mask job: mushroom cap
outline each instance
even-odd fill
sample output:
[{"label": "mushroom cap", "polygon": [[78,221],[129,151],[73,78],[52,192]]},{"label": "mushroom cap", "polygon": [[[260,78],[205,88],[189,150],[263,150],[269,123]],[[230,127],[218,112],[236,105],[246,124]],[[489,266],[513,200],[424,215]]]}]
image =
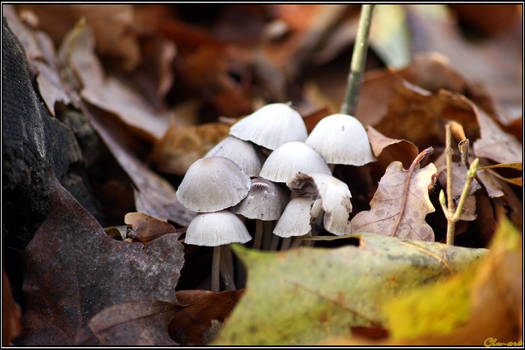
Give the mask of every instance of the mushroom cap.
[{"label": "mushroom cap", "polygon": [[322,155],[328,164],[340,164],[360,166],[376,160],[372,152],[367,134],[363,126],[359,120],[354,117],[343,114],[334,114],[321,119],[311,132],[305,143]]},{"label": "mushroom cap", "polygon": [[252,182],[250,190],[246,198],[241,201],[234,209],[234,212],[250,219],[257,219],[265,221],[270,221],[279,219],[288,200],[288,196],[284,189],[278,185],[268,180],[261,178],[252,178]]},{"label": "mushroom cap", "polygon": [[289,142],[284,144],[270,154],[264,163],[259,176],[275,182],[287,182],[300,172],[305,173],[321,173],[330,174],[332,173],[322,157],[315,151],[302,142]]},{"label": "mushroom cap", "polygon": [[185,239],[185,243],[194,245],[205,246],[216,246],[233,243],[245,243],[252,239],[241,219],[234,214],[228,211],[218,211],[220,212],[198,214],[191,222],[187,228]]},{"label": "mushroom cap", "polygon": [[294,191],[301,195],[309,195],[315,198],[320,197],[322,208],[324,212],[323,225],[327,231],[337,235],[341,235],[350,233],[350,226],[348,220],[350,214],[352,210],[352,205],[350,200],[351,194],[346,183],[332,176],[320,173],[304,174],[300,173],[288,182],[288,186]]},{"label": "mushroom cap", "polygon": [[215,212],[236,205],[247,196],[251,184],[249,176],[242,172],[239,166],[229,159],[222,157],[210,157],[197,160],[189,167],[176,193],[177,199],[187,208],[196,212]]},{"label": "mushroom cap", "polygon": [[314,199],[307,197],[295,197],[287,205],[283,213],[274,228],[273,233],[278,236],[285,238],[293,236],[302,236],[307,234],[312,230],[311,221],[311,216],[310,212]]},{"label": "mushroom cap", "polygon": [[250,176],[256,176],[259,174],[263,162],[261,157],[252,143],[244,141],[232,136],[228,136],[211,149],[204,157],[205,158],[216,156],[224,157],[230,159],[240,167],[243,172]]},{"label": "mushroom cap", "polygon": [[230,128],[230,134],[238,138],[246,141],[250,141],[258,145],[269,149],[274,150],[284,143],[294,141],[305,141],[308,136],[306,126],[300,114],[287,104],[281,103],[272,103],[261,108],[239,121]]}]

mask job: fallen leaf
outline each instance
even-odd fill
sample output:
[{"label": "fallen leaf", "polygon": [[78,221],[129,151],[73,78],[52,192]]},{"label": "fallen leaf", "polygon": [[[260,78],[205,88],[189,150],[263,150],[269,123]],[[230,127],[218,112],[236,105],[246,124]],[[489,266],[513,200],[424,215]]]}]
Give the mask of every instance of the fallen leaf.
[{"label": "fallen leaf", "polygon": [[522,52],[521,24],[517,21],[513,31],[516,35],[510,32],[490,38],[482,42],[468,42],[461,33],[456,18],[452,15],[452,11],[443,5],[428,6],[424,5],[409,5],[406,12],[413,36],[412,41],[412,48],[413,52],[435,51],[439,52],[448,58],[451,67],[475,84],[480,85],[503,106],[508,113],[498,116],[505,125],[522,114],[522,76],[521,72]]},{"label": "fallen leaf", "polygon": [[183,226],[187,226],[196,214],[196,213],[185,208],[176,198],[176,192],[172,186],[163,178],[154,172],[136,157],[124,143],[125,137],[122,130],[113,124],[111,118],[108,118],[92,108],[85,106],[81,109],[89,119],[91,123],[115,157],[118,162],[130,177],[137,188],[134,190],[135,198],[135,206],[138,211],[162,220],[171,220]]},{"label": "fallen leaf", "polygon": [[[425,221],[425,216],[435,210],[428,196],[428,188],[432,181],[432,177],[437,171],[435,165],[431,163],[421,169],[415,169],[408,185],[408,191],[404,192],[409,171],[403,169],[401,162],[395,161],[390,164],[380,181],[377,189],[370,203],[371,210],[367,211],[361,211],[351,219],[351,232],[372,232],[384,235],[392,235],[395,229],[395,237],[416,239],[428,241],[434,241],[434,233],[432,229]],[[404,195],[407,196],[403,217],[399,219]],[[395,224],[400,219],[397,229]]]},{"label": "fallen leaf", "polygon": [[12,340],[18,336],[22,330],[21,321],[21,311],[19,305],[15,301],[11,292],[10,283],[4,268],[3,267],[2,288],[2,346],[12,346]]},{"label": "fallen leaf", "polygon": [[201,158],[219,142],[223,139],[228,136],[229,126],[224,124],[212,123],[197,125],[178,125],[173,120],[163,138],[155,144],[148,160],[158,169],[163,172],[181,175],[184,175],[191,164]]},{"label": "fallen leaf", "polygon": [[482,346],[490,336],[500,342],[520,342],[522,332],[522,244],[521,233],[501,214],[496,234],[491,243],[489,252],[478,262],[451,278],[414,291],[404,296],[391,301],[385,306],[389,316],[389,327],[393,341],[402,340],[398,343],[425,345],[467,345]]},{"label": "fallen leaf", "polygon": [[385,136],[371,126],[367,126],[367,133],[371,147],[375,157],[378,158],[378,163],[384,170],[393,160],[401,161],[404,167],[408,168],[413,160],[419,152],[418,148],[411,141],[400,139],[393,139]]},{"label": "fallen leaf", "polygon": [[166,234],[177,232],[174,226],[166,222],[150,216],[143,213],[135,212],[125,214],[124,221],[126,224],[131,226],[134,232],[131,238],[145,243]]},{"label": "fallen leaf", "polygon": [[146,300],[137,300],[110,306],[94,315],[87,324],[102,346],[174,346],[178,345],[170,336],[168,332],[168,326],[179,308],[174,304],[166,302]]},{"label": "fallen leaf", "polygon": [[15,11],[11,5],[7,5],[3,8],[3,12],[8,22],[10,27],[19,39],[24,48],[29,65],[37,75],[36,79],[38,84],[40,93],[51,115],[55,116],[55,102],[61,102],[66,105],[71,102],[60,79],[56,65],[57,61],[54,46],[50,38],[44,32],[33,30],[24,25],[18,18]]},{"label": "fallen leaf", "polygon": [[178,240],[178,234],[167,234],[147,244],[120,242],[109,237],[95,219],[53,178],[50,182],[51,186],[49,195],[51,209],[49,215],[25,250],[25,261],[26,271],[23,288],[28,306],[23,316],[24,333],[20,344],[47,345],[73,345],[78,340],[74,339],[83,333],[90,318],[108,306],[140,299],[150,299],[171,302],[176,302],[175,288],[184,261],[182,244]]},{"label": "fallen leaf", "polygon": [[177,291],[177,297],[180,304],[187,304],[184,308],[176,313],[169,326],[170,334],[176,339],[180,341],[182,345],[193,346],[207,345],[212,340],[207,338],[213,320],[223,323],[227,318],[243,294],[245,289],[233,291],[213,292],[205,290],[199,290]]},{"label": "fallen leaf", "polygon": [[512,30],[520,20],[522,8],[519,4],[448,4],[457,14],[459,21],[467,24],[481,31],[485,34],[494,35],[503,32]]},{"label": "fallen leaf", "polygon": [[80,94],[82,98],[94,105],[118,116],[124,124],[141,136],[150,141],[160,140],[168,128],[171,112],[167,111],[157,112],[149,105],[145,99],[126,83],[114,77],[105,77],[102,66],[94,52],[95,40],[91,28],[79,21],[64,39],[60,47],[58,56],[62,64],[73,71],[80,80],[82,87]]},{"label": "fallen leaf", "polygon": [[472,109],[475,113],[480,127],[481,138],[475,141],[473,145],[474,152],[477,157],[485,157],[500,163],[508,163],[521,162],[523,153],[522,154],[523,145],[514,136],[507,133],[502,130],[495,121],[494,121],[482,110],[472,104]]},{"label": "fallen leaf", "polygon": [[379,326],[386,320],[377,303],[384,298],[443,277],[454,271],[459,271],[470,262],[477,259],[485,253],[486,249],[470,249],[444,245],[439,243],[416,241],[386,237],[373,234],[361,234],[352,236],[359,242],[359,246],[346,246],[336,249],[322,249],[302,248],[278,253],[262,252],[235,245],[234,250],[248,268],[248,279],[245,293],[231,314],[213,345],[302,345],[315,344],[329,336],[340,336],[349,335],[353,326]]},{"label": "fallen leaf", "polygon": [[128,70],[133,69],[140,61],[140,52],[136,37],[136,33],[130,29],[134,28],[134,7],[129,4],[107,4],[103,6],[92,4],[42,4],[37,5],[25,4],[16,6],[16,10],[31,10],[38,18],[38,27],[49,35],[56,42],[60,42],[66,34],[80,18],[85,18],[88,25],[94,29],[97,52],[109,58],[119,60],[122,64],[117,66],[123,67]]}]

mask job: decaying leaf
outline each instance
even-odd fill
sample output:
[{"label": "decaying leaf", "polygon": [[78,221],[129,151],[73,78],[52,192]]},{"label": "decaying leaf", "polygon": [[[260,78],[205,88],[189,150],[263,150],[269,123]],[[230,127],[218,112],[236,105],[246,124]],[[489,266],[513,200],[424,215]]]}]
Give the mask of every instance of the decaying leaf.
[{"label": "decaying leaf", "polygon": [[372,232],[384,235],[393,235],[402,206],[403,196],[407,196],[406,205],[403,216],[399,222],[394,236],[398,237],[434,241],[434,233],[432,229],[425,221],[425,216],[435,210],[428,196],[428,187],[432,182],[431,178],[436,172],[436,166],[431,163],[424,168],[414,170],[408,186],[408,193],[404,189],[409,171],[403,169],[401,162],[395,161],[389,165],[379,183],[378,188],[370,203],[371,210],[359,212],[351,221],[351,232]]},{"label": "decaying leaf", "polygon": [[512,135],[505,132],[482,110],[472,104],[472,109],[476,114],[477,119],[480,126],[481,138],[475,141],[473,145],[474,151],[477,157],[485,157],[500,163],[510,163],[519,162],[522,160],[523,148],[522,144]]},{"label": "decaying leaf", "polygon": [[184,175],[191,164],[204,156],[207,152],[228,135],[229,130],[229,126],[224,124],[214,123],[204,124],[196,126],[192,125],[179,125],[172,122],[163,138],[155,144],[149,159],[162,172]]},{"label": "decaying leaf", "polygon": [[64,36],[75,24],[80,18],[85,18],[88,25],[93,28],[96,41],[96,48],[99,53],[115,59],[120,59],[126,69],[133,69],[140,62],[140,52],[136,37],[136,31],[131,30],[134,26],[134,7],[129,4],[107,5],[101,6],[94,4],[40,4],[36,5],[25,4],[16,6],[16,10],[31,10],[38,18],[38,27],[50,35],[55,42],[60,42]]},{"label": "decaying leaf", "polygon": [[24,332],[21,344],[72,345],[78,340],[74,339],[83,333],[90,318],[107,307],[117,304],[142,299],[176,302],[175,288],[184,261],[182,244],[178,240],[178,234],[167,234],[147,244],[122,242],[110,238],[94,218],[53,178],[51,182],[50,200],[51,210],[49,215],[25,250],[26,273],[24,283],[24,290],[27,303],[27,308],[23,316]]},{"label": "decaying leaf", "polygon": [[432,345],[472,345],[477,346],[486,345],[489,338],[493,338],[500,342],[520,342],[522,332],[522,242],[521,233],[501,214],[496,234],[491,244],[489,253],[480,261],[451,278],[413,292],[401,298],[391,301],[386,307],[388,314],[392,340],[405,344]]},{"label": "decaying leaf", "polygon": [[161,236],[165,234],[177,232],[174,226],[166,222],[139,212],[133,212],[131,213],[127,213],[124,218],[124,222],[128,225],[130,225],[133,231],[133,235],[132,239],[138,240],[144,243],[152,240]]},{"label": "decaying leaf", "polygon": [[213,292],[205,290],[183,290],[177,292],[177,298],[180,304],[185,305],[183,309],[177,312],[174,317],[169,326],[170,334],[183,345],[196,346],[205,345],[209,343],[210,330],[213,326],[213,320],[222,323],[226,320],[233,309],[244,292],[243,290],[217,292]]},{"label": "decaying leaf", "polygon": [[379,326],[386,320],[382,309],[377,306],[380,300],[445,276],[451,272],[460,270],[486,253],[486,249],[470,249],[435,243],[393,238],[372,234],[360,234],[350,239],[359,241],[359,246],[346,246],[336,249],[301,248],[279,253],[260,252],[237,246],[233,248],[248,268],[248,279],[245,293],[233,311],[213,345],[300,345],[315,344],[329,336],[349,336],[352,326]]},{"label": "decaying leaf", "polygon": [[94,52],[95,42],[92,30],[80,21],[68,34],[64,39],[59,50],[59,57],[64,65],[73,71],[80,80],[82,87],[80,94],[87,101],[101,108],[118,116],[124,123],[140,135],[151,141],[160,140],[168,128],[171,112],[167,111],[156,112],[143,97],[122,81],[113,77],[105,77],[102,66]]},{"label": "decaying leaf", "polygon": [[18,18],[11,4],[3,7],[3,13],[7,19],[10,27],[19,39],[24,48],[29,65],[37,75],[36,79],[38,84],[40,93],[50,113],[55,116],[55,103],[60,102],[67,104],[71,102],[69,97],[66,92],[58,73],[56,66],[57,61],[54,46],[51,40],[46,33],[28,28]]},{"label": "decaying leaf", "polygon": [[179,308],[175,304],[166,302],[146,300],[140,300],[109,306],[95,315],[89,320],[88,325],[91,330],[98,340],[101,346],[174,346],[178,345],[170,336],[168,332],[168,326]]},{"label": "decaying leaf", "polygon": [[378,162],[385,168],[394,160],[401,161],[404,167],[408,168],[413,160],[419,152],[417,147],[411,141],[400,139],[393,139],[385,136],[371,126],[367,126],[367,132],[370,144],[375,157],[378,158]]},{"label": "decaying leaf", "polygon": [[19,335],[22,329],[21,322],[21,309],[15,301],[11,292],[10,283],[4,268],[3,267],[2,288],[2,346],[12,346],[12,340]]}]

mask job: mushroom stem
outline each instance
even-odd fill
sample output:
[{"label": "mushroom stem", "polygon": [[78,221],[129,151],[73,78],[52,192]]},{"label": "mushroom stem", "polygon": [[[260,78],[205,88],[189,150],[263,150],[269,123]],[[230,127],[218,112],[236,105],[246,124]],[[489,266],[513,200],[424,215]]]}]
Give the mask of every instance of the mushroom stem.
[{"label": "mushroom stem", "polygon": [[259,220],[255,220],[256,228],[255,236],[254,241],[253,248],[256,249],[261,249],[262,242],[264,229],[263,228],[263,221]]},{"label": "mushroom stem", "polygon": [[221,247],[216,245],[213,249],[212,267],[211,276],[211,290],[215,292],[218,292],[220,288],[220,269],[221,251]]},{"label": "mushroom stem", "polygon": [[292,240],[293,237],[286,237],[285,239],[284,237],[281,243],[281,247],[280,249],[281,251],[288,250],[290,248]]},{"label": "mushroom stem", "polygon": [[264,239],[263,245],[263,249],[266,250],[271,250],[273,233],[272,235],[273,228],[273,224],[272,220],[267,222],[263,222],[263,241]]},{"label": "mushroom stem", "polygon": [[220,246],[222,251],[220,260],[220,274],[226,290],[236,290],[234,281],[234,277],[233,258],[231,250],[231,246],[229,244],[227,245]]},{"label": "mushroom stem", "polygon": [[280,238],[279,236],[275,235],[274,234],[272,238],[270,250],[277,250],[279,244]]}]

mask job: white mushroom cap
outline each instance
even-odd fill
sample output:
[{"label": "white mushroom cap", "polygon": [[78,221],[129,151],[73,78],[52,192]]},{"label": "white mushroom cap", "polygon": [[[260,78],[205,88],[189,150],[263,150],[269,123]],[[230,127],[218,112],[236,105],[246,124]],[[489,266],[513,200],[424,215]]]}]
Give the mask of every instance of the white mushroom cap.
[{"label": "white mushroom cap", "polygon": [[198,214],[191,222],[187,228],[186,234],[184,242],[188,244],[203,246],[216,246],[233,243],[245,243],[252,239],[241,219],[234,214],[228,211],[219,211],[220,212]]},{"label": "white mushroom cap", "polygon": [[314,199],[307,197],[295,197],[287,205],[283,213],[277,223],[273,231],[275,235],[285,238],[293,236],[302,236],[307,234],[312,230],[311,221],[311,209]]},{"label": "white mushroom cap", "polygon": [[287,182],[300,172],[305,173],[319,173],[332,174],[324,160],[319,154],[302,142],[288,142],[272,152],[263,165],[259,176],[275,182]]},{"label": "white mushroom cap", "polygon": [[281,103],[274,103],[265,106],[239,121],[230,128],[230,134],[240,139],[251,142],[269,149],[274,150],[284,143],[294,141],[305,141],[308,135],[305,124],[300,114],[287,104]]},{"label": "white mushroom cap", "polygon": [[350,214],[352,210],[352,205],[350,200],[351,194],[346,183],[332,176],[318,173],[306,174],[301,173],[288,182],[288,186],[294,191],[302,195],[309,195],[315,197],[319,197],[321,200],[322,208],[324,212],[323,225],[327,231],[337,235],[341,235],[350,233],[350,226],[348,220]]},{"label": "white mushroom cap", "polygon": [[205,158],[216,156],[224,157],[229,159],[236,163],[241,169],[245,173],[249,176],[257,176],[261,170],[262,162],[262,158],[257,151],[252,143],[244,141],[232,136],[228,136],[211,149],[204,157]]},{"label": "white mushroom cap", "polygon": [[360,166],[376,160],[372,152],[367,134],[363,126],[358,119],[348,115],[342,114],[335,114],[326,117],[319,121],[310,134],[305,143],[322,155],[328,164],[342,164]]},{"label": "white mushroom cap", "polygon": [[257,219],[267,221],[277,220],[281,215],[288,200],[288,196],[284,189],[278,185],[268,180],[261,178],[253,178],[250,190],[247,197],[244,199],[234,208],[234,212],[250,219]]},{"label": "white mushroom cap", "polygon": [[212,212],[221,210],[236,205],[247,196],[251,182],[249,176],[242,172],[238,165],[229,159],[222,157],[212,157],[196,160],[188,169],[176,193],[177,199],[188,209],[198,212]]}]

